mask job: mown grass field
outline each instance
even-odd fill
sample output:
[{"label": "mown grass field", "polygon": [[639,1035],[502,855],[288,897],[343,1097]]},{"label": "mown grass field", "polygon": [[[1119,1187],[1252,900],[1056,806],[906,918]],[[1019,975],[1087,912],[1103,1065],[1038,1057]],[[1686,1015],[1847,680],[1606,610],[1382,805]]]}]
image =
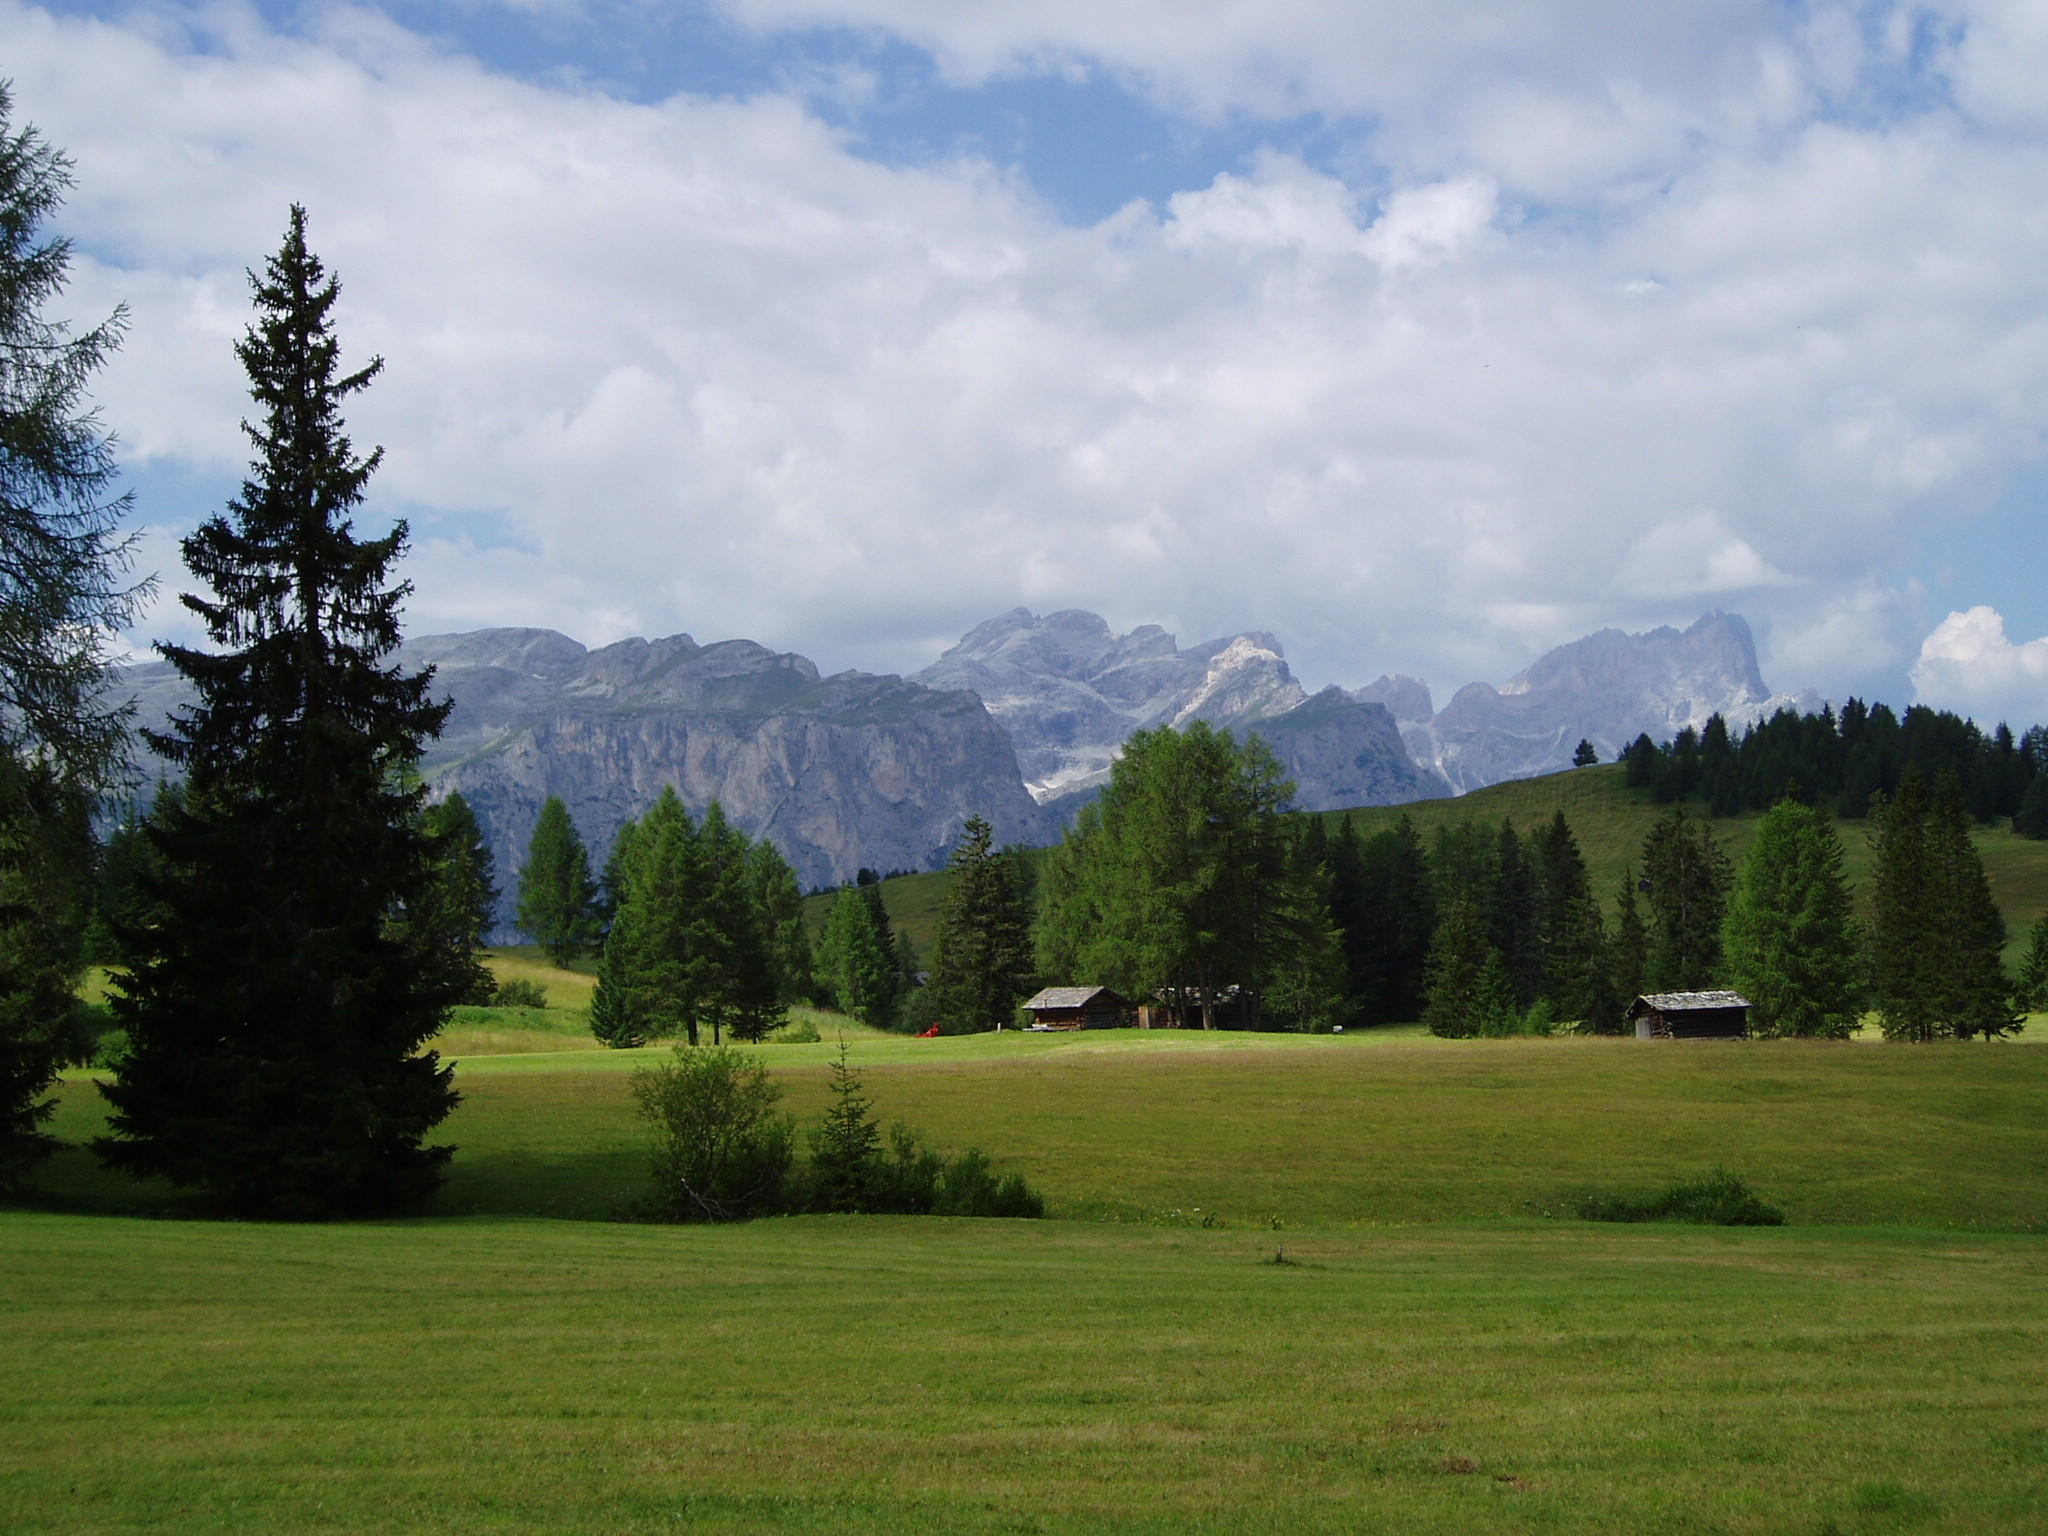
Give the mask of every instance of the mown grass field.
[{"label": "mown grass field", "polygon": [[2041,1375],[2047,1283],[2035,1239],[1835,1230],[1441,1228],[1301,1235],[1278,1267],[1268,1235],[1081,1224],[809,1218],[712,1231],[485,1218],[308,1229],[14,1215],[5,1218],[0,1525],[20,1536],[93,1531],[778,1532],[2032,1532],[2048,1521],[2048,1442]]},{"label": "mown grass field", "polygon": [[[460,1150],[433,1210],[411,1220],[316,1228],[196,1221],[192,1202],[108,1176],[75,1148],[48,1169],[42,1206],[0,1211],[0,1530],[12,1533],[187,1531],[1350,1532],[2036,1533],[2048,1524],[2048,1052],[2023,1044],[1650,1043],[1583,1039],[1441,1042],[1407,1028],[1319,1038],[1139,1031],[919,1039],[846,1032],[879,1117],[907,1121],[948,1151],[979,1143],[1046,1193],[1056,1219],[1038,1223],[804,1217],[722,1229],[641,1227],[608,1220],[645,1180],[646,1137],[631,1108],[630,1070],[665,1053],[568,1048],[580,1007],[536,1014],[550,1049],[504,1051],[459,1019],[445,1036],[464,1101],[444,1130]],[[1579,1190],[1647,1191],[1720,1165],[1742,1173],[1792,1224],[1754,1230],[1597,1226],[1561,1215]],[[757,1047],[800,1118],[823,1109],[836,1042]],[[102,1123],[90,1078],[66,1080],[55,1130],[80,1143]]]}]

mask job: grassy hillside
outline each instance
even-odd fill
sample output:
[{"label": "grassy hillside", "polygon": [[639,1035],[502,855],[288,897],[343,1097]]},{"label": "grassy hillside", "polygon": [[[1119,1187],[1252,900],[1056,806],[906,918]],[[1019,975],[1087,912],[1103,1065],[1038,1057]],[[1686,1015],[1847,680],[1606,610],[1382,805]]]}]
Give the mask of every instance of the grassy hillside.
[{"label": "grassy hillside", "polygon": [[[940,908],[952,877],[946,870],[894,876],[882,881],[882,897],[893,928],[908,935],[922,960],[929,961],[935,937]],[[821,939],[836,892],[807,897],[805,905],[805,926],[815,949]]]},{"label": "grassy hillside", "polygon": [[[1438,826],[1477,819],[1496,826],[1505,817],[1526,835],[1563,809],[1586,857],[1603,910],[1609,910],[1624,870],[1638,865],[1644,836],[1668,808],[1625,785],[1622,765],[1605,765],[1495,785],[1455,799],[1318,813],[1331,827],[1347,816],[1367,836],[1408,816],[1427,841]],[[2048,910],[2048,843],[2019,838],[2001,823],[1975,830],[1974,839],[1985,864],[1994,898],[2008,922],[2008,963],[2021,953],[2028,928]],[[908,933],[926,957],[950,876],[939,872],[896,877],[883,882],[882,894],[893,923]],[[1861,902],[1868,888],[1871,860],[1865,822],[1839,822],[1847,872]],[[1758,812],[1708,820],[1732,859],[1739,860],[1754,837]],[[812,897],[806,911],[815,938],[821,932],[831,897]],[[1702,806],[1688,803],[1688,815],[1705,816]]]},{"label": "grassy hillside", "polygon": [[[1457,799],[1321,814],[1331,824],[1349,815],[1364,835],[1393,825],[1405,813],[1427,840],[1439,825],[1476,818],[1495,823],[1508,818],[1524,833],[1548,821],[1562,808],[1579,842],[1604,905],[1610,905],[1624,869],[1638,865],[1644,835],[1670,809],[1625,785],[1622,765],[1605,765],[1492,786]],[[2002,822],[1974,829],[1973,838],[2009,932],[2008,960],[2023,947],[2026,930],[2048,910],[2048,842],[2020,838]],[[1844,850],[1846,872],[1861,906],[1867,896],[1873,863],[1866,821],[1837,823]],[[1753,840],[1760,812],[1708,820],[1723,848],[1738,862]],[[1687,814],[1704,818],[1704,807],[1688,802]]]}]

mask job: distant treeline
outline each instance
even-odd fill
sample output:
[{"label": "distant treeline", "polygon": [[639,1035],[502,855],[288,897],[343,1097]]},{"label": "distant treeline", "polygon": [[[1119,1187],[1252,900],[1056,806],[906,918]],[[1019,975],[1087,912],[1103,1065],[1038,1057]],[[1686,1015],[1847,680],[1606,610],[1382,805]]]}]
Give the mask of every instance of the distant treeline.
[{"label": "distant treeline", "polygon": [[1875,796],[1894,797],[1908,768],[1915,768],[1929,785],[1952,773],[1970,812],[1980,822],[2010,817],[2016,831],[2033,838],[2048,837],[2048,728],[2036,724],[2018,737],[2002,722],[1988,736],[1969,720],[1946,711],[1911,705],[1900,715],[1883,703],[1868,705],[1852,697],[1837,714],[1830,706],[1806,715],[1783,709],[1735,734],[1718,713],[1698,732],[1689,727],[1661,746],[1644,734],[1622,753],[1629,786],[1649,789],[1661,803],[1697,798],[1716,817],[1766,809],[1789,796],[1848,819],[1866,818]]}]

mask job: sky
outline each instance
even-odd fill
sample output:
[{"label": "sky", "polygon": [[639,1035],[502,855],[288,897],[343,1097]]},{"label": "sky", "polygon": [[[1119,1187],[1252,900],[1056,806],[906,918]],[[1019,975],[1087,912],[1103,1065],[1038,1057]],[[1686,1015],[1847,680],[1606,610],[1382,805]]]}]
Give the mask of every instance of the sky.
[{"label": "sky", "polygon": [[1749,618],[1773,689],[1935,704],[2023,726],[2048,712],[2048,8],[2035,1],[1470,0],[1450,8],[1399,0],[384,0],[384,4],[0,2],[0,63],[16,112],[72,157],[77,183],[55,226],[75,242],[64,311],[83,326],[126,304],[126,343],[92,388],[133,490],[141,561],[163,584],[131,643],[197,638],[179,605],[178,539],[236,491],[250,402],[232,346],[250,319],[247,271],[277,249],[294,200],[343,292],[336,319],[345,362],[386,362],[349,414],[355,441],[385,449],[362,526],[408,520],[411,631],[546,625],[594,646],[634,634],[753,639],[835,669],[909,672],[1003,610],[1083,608],[1196,640],[1268,630],[1309,688],[1407,672],[1448,696],[1595,629],[1684,625],[1717,607]]}]

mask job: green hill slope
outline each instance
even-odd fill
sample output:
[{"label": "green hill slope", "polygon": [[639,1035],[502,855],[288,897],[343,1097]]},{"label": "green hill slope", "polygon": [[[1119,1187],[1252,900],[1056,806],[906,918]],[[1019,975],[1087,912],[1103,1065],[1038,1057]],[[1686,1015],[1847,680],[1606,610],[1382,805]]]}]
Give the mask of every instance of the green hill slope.
[{"label": "green hill slope", "polygon": [[[1603,911],[1609,914],[1623,873],[1638,864],[1644,836],[1670,808],[1625,785],[1622,765],[1603,765],[1495,785],[1454,799],[1316,813],[1332,828],[1349,817],[1362,835],[1370,835],[1409,817],[1428,843],[1438,827],[1477,820],[1495,825],[1505,818],[1526,835],[1563,810],[1585,855]],[[1992,893],[2008,925],[2007,963],[2018,958],[2029,927],[2048,910],[2048,842],[2019,838],[2002,822],[1978,828],[1973,837],[1985,865]],[[882,894],[893,923],[910,936],[920,955],[928,958],[938,914],[951,878],[944,871],[892,877],[882,883]],[[1865,821],[1839,822],[1847,873],[1861,909],[1866,899],[1872,862]],[[1707,820],[1730,858],[1739,861],[1754,837],[1759,813],[1706,819],[1703,808],[1689,802],[1687,814]],[[814,939],[821,934],[831,895],[812,896],[806,908]]]}]

